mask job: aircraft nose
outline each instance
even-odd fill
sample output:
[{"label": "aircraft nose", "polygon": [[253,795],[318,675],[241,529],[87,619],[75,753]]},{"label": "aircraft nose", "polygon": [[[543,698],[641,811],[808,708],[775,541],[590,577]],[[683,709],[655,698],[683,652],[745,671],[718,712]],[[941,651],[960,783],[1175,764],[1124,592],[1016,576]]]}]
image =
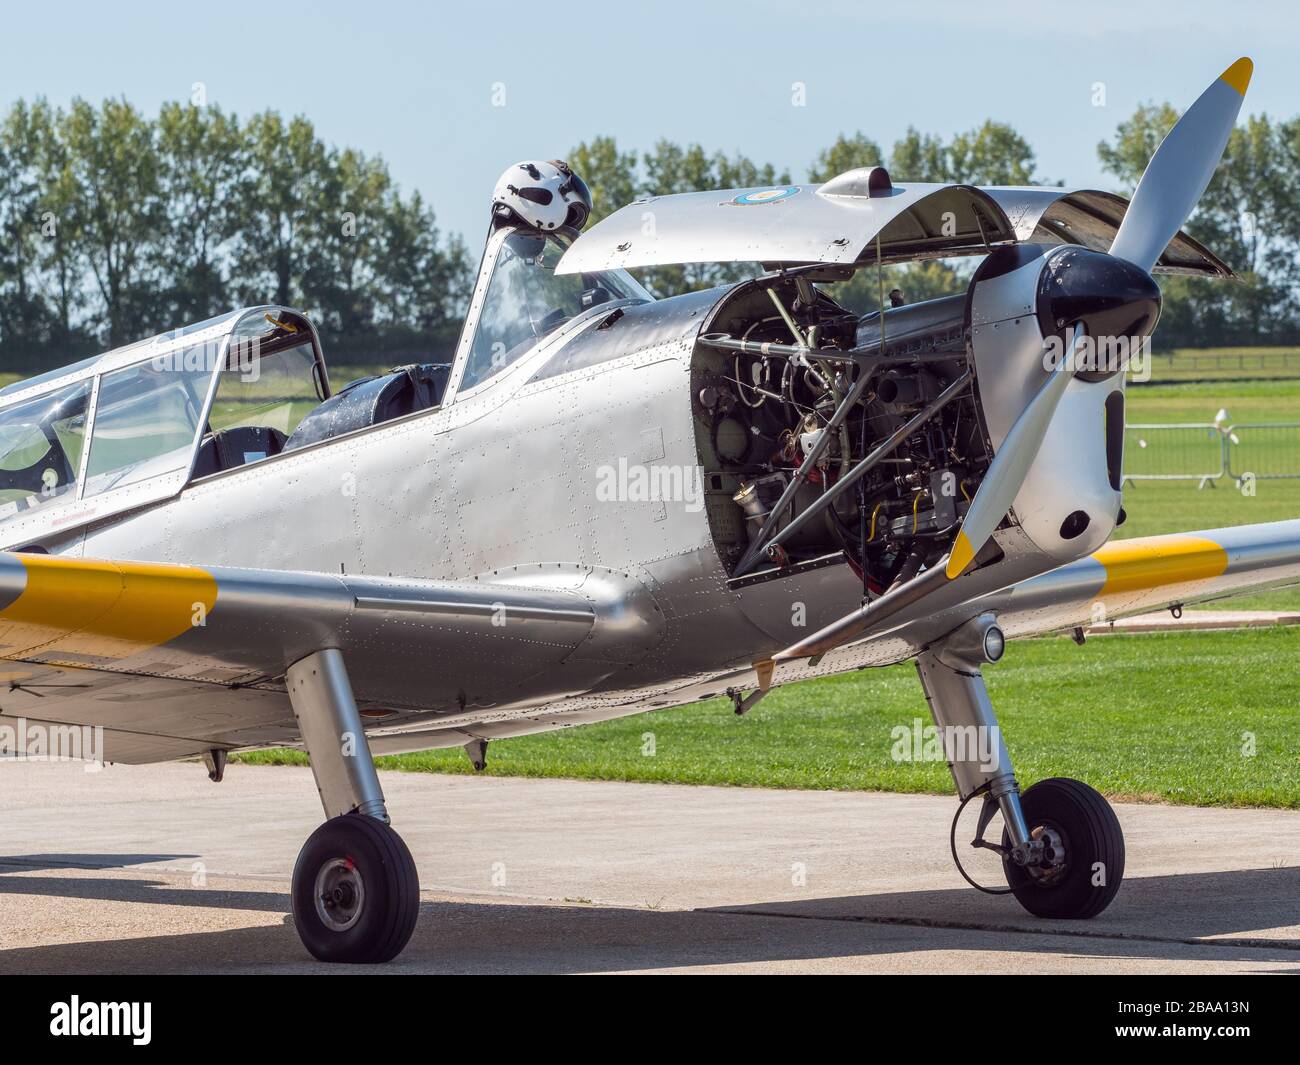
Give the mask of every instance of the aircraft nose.
[{"label": "aircraft nose", "polygon": [[1045,337],[1055,335],[1065,341],[1076,322],[1083,322],[1088,336],[1099,342],[1124,342],[1134,347],[1154,331],[1161,310],[1161,293],[1153,277],[1139,266],[1109,254],[1075,246],[1066,246],[1049,255],[1038,281],[1037,311]]}]

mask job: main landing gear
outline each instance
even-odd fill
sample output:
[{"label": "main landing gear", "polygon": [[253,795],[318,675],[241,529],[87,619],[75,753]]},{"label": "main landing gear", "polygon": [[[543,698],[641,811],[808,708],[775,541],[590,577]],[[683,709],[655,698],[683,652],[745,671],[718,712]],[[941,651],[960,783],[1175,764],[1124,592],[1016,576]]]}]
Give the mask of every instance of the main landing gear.
[{"label": "main landing gear", "polygon": [[[962,807],[980,795],[984,800],[973,845],[1000,853],[1008,888],[990,893],[1010,893],[1033,915],[1052,918],[1091,918],[1105,909],[1118,891],[1123,875],[1125,852],[1122,831],[1112,809],[1101,795],[1083,782],[1058,777],[1038,782],[1021,795],[980,668],[1001,658],[1005,640],[993,614],[985,614],[967,623],[917,656],[917,669],[956,784]],[[982,838],[995,813],[1001,811],[1005,826],[999,845]],[[964,878],[983,891],[962,869],[956,848],[954,819],[953,855]]]},{"label": "main landing gear", "polygon": [[387,962],[401,952],[413,932],[419,908],[419,885],[414,863],[405,843],[390,826],[383,796],[340,651],[330,648],[298,661],[285,674],[289,695],[328,820],[309,837],[295,864],[292,881],[293,918],[301,940],[313,956],[322,961],[364,963]]}]

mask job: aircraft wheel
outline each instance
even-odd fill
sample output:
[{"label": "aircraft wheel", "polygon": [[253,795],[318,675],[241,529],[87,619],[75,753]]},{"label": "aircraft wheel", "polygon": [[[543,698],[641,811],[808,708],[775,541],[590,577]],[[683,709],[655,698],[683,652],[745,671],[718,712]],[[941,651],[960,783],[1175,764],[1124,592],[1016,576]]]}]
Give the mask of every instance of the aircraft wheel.
[{"label": "aircraft wheel", "polygon": [[292,880],[292,903],[294,922],[302,942],[315,958],[329,962],[375,963],[389,961],[402,951],[414,930],[419,906],[419,887],[416,869],[408,848],[398,834],[382,821],[352,812],[326,821],[308,838],[296,862]]},{"label": "aircraft wheel", "polygon": [[[1096,916],[1112,901],[1122,881],[1125,853],[1122,831],[1111,806],[1097,791],[1082,782],[1067,778],[1052,778],[1035,783],[1021,796],[1021,805],[1031,836],[1045,842],[1044,863],[1035,867],[1018,866],[1009,857],[1003,858],[1005,877],[1015,897],[1026,910],[1040,917],[1081,919]],[[1010,850],[1010,841],[1004,830],[1003,846]]]}]

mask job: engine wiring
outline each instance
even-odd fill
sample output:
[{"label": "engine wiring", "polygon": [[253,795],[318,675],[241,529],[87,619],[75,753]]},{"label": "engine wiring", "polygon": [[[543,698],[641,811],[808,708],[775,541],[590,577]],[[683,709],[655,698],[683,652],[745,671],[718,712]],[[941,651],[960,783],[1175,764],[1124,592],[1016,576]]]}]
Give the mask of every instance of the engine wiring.
[{"label": "engine wiring", "polygon": [[[788,565],[840,551],[862,579],[864,603],[911,568],[932,564],[947,551],[989,460],[973,387],[931,413],[926,409],[968,369],[962,300],[948,298],[856,316],[807,281],[741,289],[697,347],[700,392],[707,395],[711,463],[728,478],[741,519],[730,548],[738,564],[766,526],[768,538],[781,537],[780,550],[764,564]],[[823,511],[783,538],[782,529],[812,507]],[[829,490],[854,472],[854,491],[833,493]],[[726,447],[743,432],[748,447]],[[892,449],[874,455],[886,440]]]}]

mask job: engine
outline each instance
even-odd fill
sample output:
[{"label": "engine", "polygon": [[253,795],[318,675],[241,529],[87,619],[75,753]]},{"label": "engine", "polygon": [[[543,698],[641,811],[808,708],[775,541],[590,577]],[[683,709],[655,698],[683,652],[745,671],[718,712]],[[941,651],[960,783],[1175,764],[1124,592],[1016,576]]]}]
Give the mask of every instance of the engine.
[{"label": "engine", "polygon": [[991,456],[969,370],[964,294],[856,317],[805,278],[776,280],[763,278],[739,287],[714,313],[697,342],[692,380],[697,432],[715,541],[734,575],[844,555],[871,595],[879,594],[947,554]]}]

